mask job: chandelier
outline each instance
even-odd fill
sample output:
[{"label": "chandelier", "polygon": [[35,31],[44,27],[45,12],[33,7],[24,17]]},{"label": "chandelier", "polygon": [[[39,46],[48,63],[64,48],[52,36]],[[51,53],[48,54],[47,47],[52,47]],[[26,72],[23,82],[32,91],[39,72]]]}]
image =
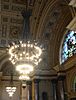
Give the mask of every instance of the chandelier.
[{"label": "chandelier", "polygon": [[11,78],[10,85],[6,87],[6,92],[8,93],[9,97],[12,97],[16,90],[16,88],[13,84],[13,77],[11,73]]},{"label": "chandelier", "polygon": [[37,47],[37,43],[32,43],[29,41],[26,42],[28,43],[25,43],[21,41],[20,40],[19,44],[12,43],[14,44],[9,48],[9,52],[10,56],[9,60],[11,60],[12,64],[15,64],[16,66],[16,70],[19,71],[21,72],[19,73],[27,73],[25,74],[29,73],[28,74],[32,71],[33,71],[34,66],[35,66],[39,65],[37,64],[41,62],[39,61],[43,60],[41,58],[42,50],[38,45]]},{"label": "chandelier", "polygon": [[26,79],[26,80],[30,79],[29,74],[33,71],[35,66],[39,66],[37,65],[41,62],[42,58],[42,53],[44,49],[43,48],[41,44],[40,46],[40,43],[33,39],[33,38],[30,33],[29,21],[31,14],[30,15],[30,10],[25,10],[27,11],[23,11],[22,14],[24,20],[24,24],[22,36],[22,40],[18,41],[16,42],[18,43],[13,43],[10,45],[9,46],[9,53],[10,57],[9,59],[12,63],[12,64],[16,66],[16,70],[20,73],[20,75],[19,79]]},{"label": "chandelier", "polygon": [[10,86],[8,87],[6,87],[6,92],[8,93],[9,97],[12,97],[15,91],[16,91],[16,87]]}]

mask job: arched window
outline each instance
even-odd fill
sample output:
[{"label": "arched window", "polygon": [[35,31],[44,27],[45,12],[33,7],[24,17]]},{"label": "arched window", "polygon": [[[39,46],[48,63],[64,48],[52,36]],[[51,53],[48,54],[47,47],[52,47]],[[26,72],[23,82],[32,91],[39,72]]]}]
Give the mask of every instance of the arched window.
[{"label": "arched window", "polygon": [[65,62],[69,57],[73,56],[76,52],[76,32],[74,31],[67,31],[69,32],[65,35],[64,40],[62,45],[61,56],[61,63]]}]

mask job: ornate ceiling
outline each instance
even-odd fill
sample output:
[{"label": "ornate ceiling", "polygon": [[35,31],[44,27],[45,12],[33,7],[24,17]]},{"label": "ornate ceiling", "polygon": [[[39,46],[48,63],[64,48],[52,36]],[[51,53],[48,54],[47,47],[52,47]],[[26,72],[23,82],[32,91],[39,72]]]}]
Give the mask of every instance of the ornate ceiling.
[{"label": "ornate ceiling", "polygon": [[[64,35],[66,30],[66,26],[68,25],[75,15],[75,10],[71,7],[68,5],[70,1],[71,0],[28,0],[28,9],[31,9],[32,11],[32,15],[30,21],[30,26],[32,35],[43,42],[45,42],[46,50],[47,51],[44,58],[42,62],[36,70],[36,72],[32,73],[32,75],[36,74],[40,75],[44,74],[48,74],[50,75],[55,73],[53,69],[52,68],[58,64],[59,64],[60,55],[59,52],[61,43],[63,36]],[[25,9],[26,9],[26,1],[24,0],[0,0],[1,5],[0,8],[0,43],[0,71],[3,72],[3,75],[9,75],[10,72],[12,68],[14,68],[10,62],[9,63],[8,56],[8,51],[6,47],[10,42],[19,40],[21,36],[23,21],[21,14],[21,11]],[[16,71],[15,74],[16,75],[17,75]]]}]

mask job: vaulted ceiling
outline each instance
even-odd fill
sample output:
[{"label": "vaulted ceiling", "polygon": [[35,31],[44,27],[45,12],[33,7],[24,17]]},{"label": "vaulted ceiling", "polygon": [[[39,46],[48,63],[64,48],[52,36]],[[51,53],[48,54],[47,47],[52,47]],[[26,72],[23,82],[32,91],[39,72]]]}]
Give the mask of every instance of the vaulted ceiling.
[{"label": "vaulted ceiling", "polygon": [[[61,42],[65,33],[67,29],[66,30],[67,25],[68,25],[75,15],[75,9],[71,7],[68,5],[70,1],[71,0],[28,0],[28,9],[31,9],[32,11],[32,15],[30,20],[30,24],[31,32],[35,38],[36,38],[42,42],[45,43],[46,48],[46,53],[44,58],[42,62],[36,70],[36,72],[34,72],[35,75],[37,71],[38,74],[42,73],[43,74],[54,74],[54,71],[51,69],[58,64],[59,64],[60,56],[60,48]],[[22,30],[23,20],[21,15],[21,11],[26,8],[26,0],[0,0],[1,5],[0,8],[0,43],[0,71],[3,72],[3,75],[9,75],[10,72],[12,68],[14,68],[12,64],[9,62],[8,57],[9,59],[8,51],[6,47],[10,42],[18,40],[20,38]],[[17,75],[17,73],[14,74]]]}]

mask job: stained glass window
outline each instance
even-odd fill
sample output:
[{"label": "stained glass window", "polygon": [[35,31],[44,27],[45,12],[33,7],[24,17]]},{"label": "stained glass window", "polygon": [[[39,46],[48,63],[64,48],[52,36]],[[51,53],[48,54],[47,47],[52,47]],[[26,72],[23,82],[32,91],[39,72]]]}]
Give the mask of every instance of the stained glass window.
[{"label": "stained glass window", "polygon": [[76,54],[76,32],[74,31],[67,31],[69,32],[65,35],[64,40],[62,46],[61,57],[61,61],[62,63],[66,61],[67,59],[75,54]]}]

